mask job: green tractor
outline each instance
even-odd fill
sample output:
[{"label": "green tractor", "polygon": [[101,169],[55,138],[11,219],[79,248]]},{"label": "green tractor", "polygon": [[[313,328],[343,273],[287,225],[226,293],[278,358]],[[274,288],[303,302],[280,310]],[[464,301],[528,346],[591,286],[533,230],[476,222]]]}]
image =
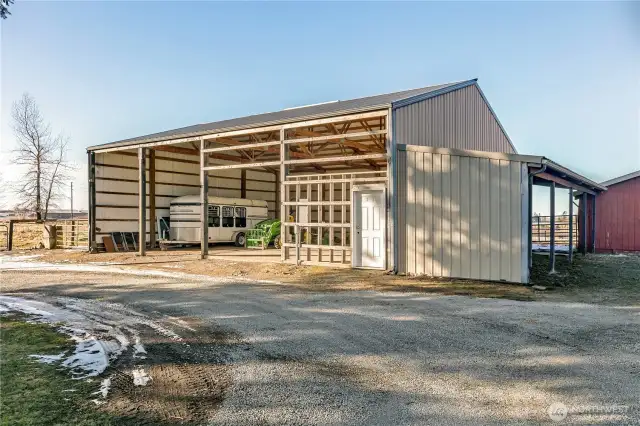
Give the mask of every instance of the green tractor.
[{"label": "green tractor", "polygon": [[269,245],[273,243],[274,247],[277,249],[281,249],[281,221],[278,219],[267,219],[256,224],[255,228],[251,229],[246,232],[245,246],[248,248],[267,249]]}]

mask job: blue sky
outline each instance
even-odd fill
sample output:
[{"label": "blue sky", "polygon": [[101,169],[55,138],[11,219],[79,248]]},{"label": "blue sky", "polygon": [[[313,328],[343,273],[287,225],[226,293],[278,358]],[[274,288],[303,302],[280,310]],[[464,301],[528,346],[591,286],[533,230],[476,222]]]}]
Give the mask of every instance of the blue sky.
[{"label": "blue sky", "polygon": [[[70,158],[80,165],[75,185],[78,191],[76,204],[86,208],[85,147],[177,127],[330,100],[345,99],[477,77],[482,88],[520,153],[544,155],[598,181],[640,169],[640,7],[638,3],[363,3],[69,2],[39,2],[16,0],[10,17],[1,24],[1,119],[2,161],[5,180],[18,172],[9,164],[8,153],[14,142],[9,120],[11,104],[26,90],[34,96],[53,127],[71,137]],[[547,209],[544,197],[536,197],[537,211]],[[566,211],[566,202],[557,208]]]}]

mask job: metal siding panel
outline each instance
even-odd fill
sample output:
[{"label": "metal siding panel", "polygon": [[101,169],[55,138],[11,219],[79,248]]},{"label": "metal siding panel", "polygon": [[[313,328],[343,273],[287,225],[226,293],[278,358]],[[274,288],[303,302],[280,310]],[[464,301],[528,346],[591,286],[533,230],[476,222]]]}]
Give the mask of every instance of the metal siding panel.
[{"label": "metal siding panel", "polygon": [[442,246],[442,177],[442,155],[438,154],[433,154],[434,161],[433,166],[433,196],[434,206],[433,210],[434,232],[434,241],[433,272],[434,276],[442,276],[443,265]]},{"label": "metal siding panel", "polygon": [[442,201],[442,231],[441,229],[443,252],[442,267],[442,276],[451,277],[452,254],[451,227],[451,173],[450,169],[451,155],[442,155],[442,193],[441,197]]},{"label": "metal siding panel", "polygon": [[416,274],[421,275],[425,273],[425,254],[424,249],[425,245],[424,236],[425,212],[424,199],[424,153],[416,153],[416,159],[415,169],[416,179],[416,228],[415,232],[416,242]]},{"label": "metal siding panel", "polygon": [[407,200],[406,195],[407,178],[406,155],[407,155],[406,151],[397,151],[397,160],[398,168],[397,177],[398,181],[397,184],[398,192],[397,196],[398,216],[397,220],[398,232],[398,238],[397,247],[399,251],[398,256],[398,271],[401,273],[407,273],[407,256],[408,256],[406,248],[406,204]]},{"label": "metal siding panel", "polygon": [[415,183],[416,179],[415,160],[416,152],[407,152],[407,212],[406,216],[407,224],[407,230],[406,234],[407,242],[407,272],[410,274],[416,274],[415,261],[416,252],[415,247],[415,213],[416,209],[415,202]]},{"label": "metal siding panel", "polygon": [[459,169],[460,175],[459,179],[460,187],[460,226],[459,230],[460,234],[460,277],[468,279],[471,275],[471,250],[470,246],[471,236],[470,218],[471,196],[470,188],[471,190],[470,157],[460,157],[459,162]]},{"label": "metal siding panel", "polygon": [[509,222],[511,226],[510,236],[508,248],[510,256],[510,275],[507,280],[513,282],[519,282],[521,279],[521,268],[520,270],[522,247],[521,243],[522,227],[521,202],[521,183],[520,162],[509,162],[510,176],[509,174],[510,190]]},{"label": "metal siding panel", "polygon": [[450,207],[451,229],[450,233],[451,257],[451,269],[450,276],[457,277],[461,277],[461,249],[460,214],[461,202],[460,179],[460,157],[451,155],[450,164],[451,185],[450,200],[451,200]]},{"label": "metal siding panel", "polygon": [[500,200],[500,160],[490,160],[489,166],[490,170],[490,204],[489,208],[490,220],[490,247],[489,245],[490,277],[491,280],[500,280],[501,276],[501,259],[500,255],[501,243],[500,235],[501,229]]},{"label": "metal siding panel", "polygon": [[469,183],[470,201],[469,234],[470,242],[469,246],[470,252],[470,277],[481,278],[480,258],[481,242],[481,213],[480,202],[481,198],[480,161],[478,158],[469,158]]},{"label": "metal siding panel", "polygon": [[514,151],[505,135],[481,95],[476,86],[471,86],[446,94],[396,109],[396,120],[397,124],[396,133],[399,143],[410,145],[440,147],[514,153]]},{"label": "metal siding panel", "polygon": [[519,163],[520,167],[520,176],[521,200],[520,205],[521,211],[520,215],[521,219],[521,240],[520,251],[521,255],[520,270],[521,283],[529,283],[529,267],[528,269],[529,253],[528,238],[531,225],[531,218],[529,215],[529,206],[528,167],[526,163]]},{"label": "metal siding panel", "polygon": [[510,280],[511,274],[511,223],[512,219],[510,214],[511,198],[510,171],[510,161],[500,160],[499,164],[500,168],[500,191],[499,196],[500,200],[499,204],[500,212],[500,280]]},{"label": "metal siding panel", "polygon": [[424,251],[425,255],[425,273],[429,275],[433,276],[433,261],[434,243],[433,220],[434,215],[433,200],[433,154],[429,153],[424,153],[424,202],[426,211],[424,224],[425,228],[424,232],[425,238],[425,247]]},{"label": "metal siding panel", "polygon": [[[609,186],[607,191],[598,196],[596,204],[596,250],[605,252],[624,251],[640,251],[640,176]],[[591,223],[590,214],[588,230],[590,235]]]},{"label": "metal siding panel", "polygon": [[480,277],[487,280],[491,279],[491,259],[490,255],[491,249],[491,208],[490,199],[492,192],[492,188],[490,176],[490,159],[479,159],[480,167],[480,246]]}]

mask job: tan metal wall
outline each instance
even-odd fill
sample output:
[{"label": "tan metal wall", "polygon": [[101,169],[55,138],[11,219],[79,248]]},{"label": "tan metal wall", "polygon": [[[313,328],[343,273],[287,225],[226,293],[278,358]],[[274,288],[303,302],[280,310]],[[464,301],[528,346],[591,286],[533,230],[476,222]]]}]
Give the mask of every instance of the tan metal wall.
[{"label": "tan metal wall", "polygon": [[509,159],[508,155],[494,154],[482,157],[472,153],[446,154],[456,151],[412,146],[400,146],[398,152],[398,250],[399,272],[414,275],[427,275],[439,277],[452,277],[515,282],[528,282],[527,257],[527,181],[528,177],[526,163]]},{"label": "tan metal wall", "polygon": [[497,152],[516,153],[514,148],[491,111],[476,85],[472,85],[449,93],[402,107],[395,110],[394,123],[394,136],[397,144],[402,144]]},{"label": "tan metal wall", "polygon": [[[102,242],[102,236],[112,232],[138,232],[138,160],[136,152],[123,152],[96,153],[96,235],[98,244]],[[156,215],[160,216],[169,216],[169,203],[173,198],[185,195],[198,195],[200,191],[199,170],[199,160],[187,155],[157,151],[156,156]],[[248,170],[246,177],[246,198],[263,200],[267,201],[270,216],[275,218],[276,208],[276,187],[275,174],[252,170]],[[209,194],[213,196],[241,198],[241,170],[220,170],[209,174]],[[147,195],[147,218],[149,217],[149,199]],[[147,194],[150,190],[147,183]],[[149,178],[147,171],[147,182]]]}]

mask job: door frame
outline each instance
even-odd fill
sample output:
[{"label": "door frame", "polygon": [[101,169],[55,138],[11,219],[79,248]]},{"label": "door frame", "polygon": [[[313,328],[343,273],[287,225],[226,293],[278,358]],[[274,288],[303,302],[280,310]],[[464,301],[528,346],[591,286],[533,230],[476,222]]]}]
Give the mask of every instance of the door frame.
[{"label": "door frame", "polygon": [[[351,226],[350,230],[351,260],[351,264],[352,268],[382,270],[386,269],[387,261],[387,240],[388,236],[387,215],[387,187],[385,183],[376,183],[372,184],[352,184],[351,189]],[[383,266],[379,268],[356,265],[355,259],[356,249],[355,227],[356,209],[356,193],[361,192],[366,192],[369,191],[382,191],[383,205],[384,211],[380,213],[384,221],[383,240],[384,244],[382,256],[383,258]]]}]

